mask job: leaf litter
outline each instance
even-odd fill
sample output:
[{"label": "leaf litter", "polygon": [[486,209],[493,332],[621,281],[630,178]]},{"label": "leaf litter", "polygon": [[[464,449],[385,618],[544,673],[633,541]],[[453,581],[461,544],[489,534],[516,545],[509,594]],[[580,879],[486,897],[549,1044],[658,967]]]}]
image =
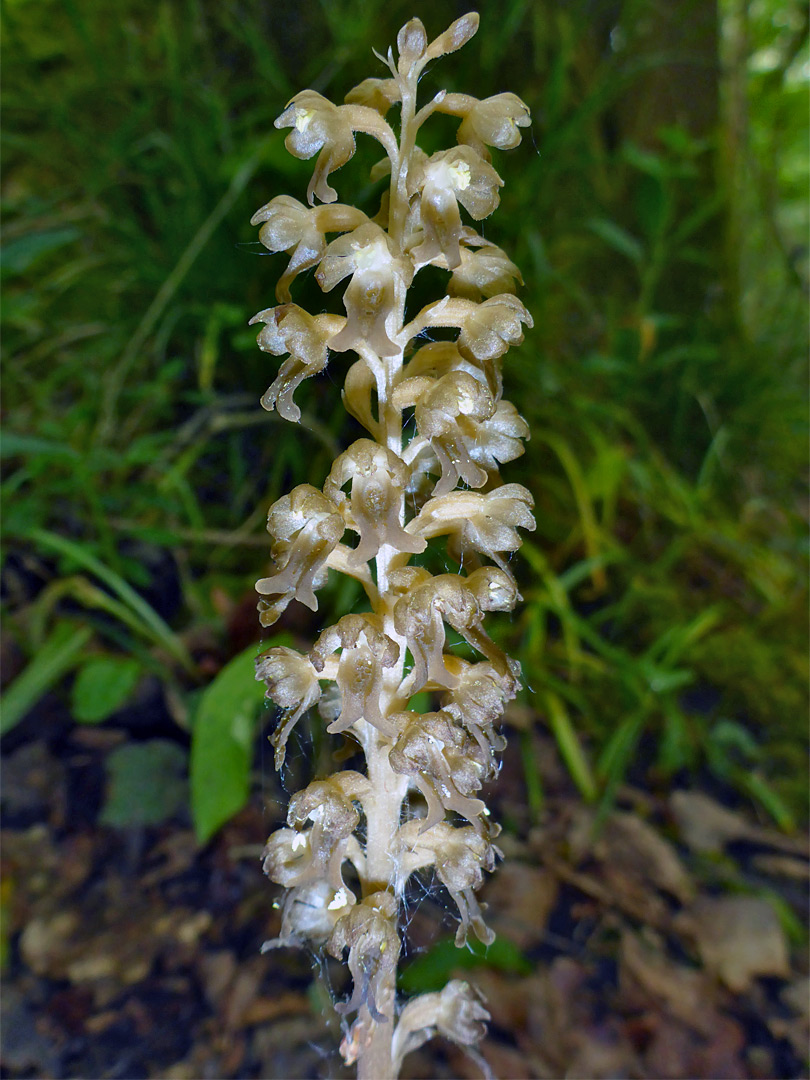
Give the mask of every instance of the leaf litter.
[{"label": "leaf litter", "polygon": [[[481,1052],[497,1077],[762,1078],[807,1076],[808,962],[794,925],[802,923],[808,857],[803,841],[763,827],[698,791],[677,791],[668,798],[624,790],[614,811],[601,821],[579,801],[556,762],[549,761],[549,793],[540,820],[531,824],[511,783],[493,809],[515,824],[501,839],[507,856],[483,893],[498,940],[516,951],[520,964],[488,963],[485,954],[459,965],[459,974],[479,986],[488,999],[493,1024]],[[336,1050],[341,1030],[330,1004],[348,992],[337,969],[315,967],[309,955],[281,949],[261,956],[261,942],[279,933],[279,918],[257,857],[271,822],[259,796],[201,849],[181,811],[164,825],[117,829],[102,823],[101,814],[70,815],[70,778],[45,741],[20,746],[3,764],[16,781],[4,789],[3,894],[6,953],[2,1069],[7,1077],[154,1077],[163,1080],[260,1076],[267,1078],[345,1077]],[[414,962],[441,948],[454,930],[439,889],[429,882],[411,918]],[[405,1078],[478,1077],[481,1067],[450,1046],[433,1042],[407,1059]],[[83,768],[115,749],[116,739],[80,741]],[[519,775],[514,746],[503,767]]]}]

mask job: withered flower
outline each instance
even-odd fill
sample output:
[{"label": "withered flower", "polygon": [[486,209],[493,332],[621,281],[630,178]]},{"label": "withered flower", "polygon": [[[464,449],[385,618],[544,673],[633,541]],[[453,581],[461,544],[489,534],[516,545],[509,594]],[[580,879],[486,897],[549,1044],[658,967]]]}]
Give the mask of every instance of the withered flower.
[{"label": "withered flower", "polygon": [[291,397],[302,381],[324,370],[328,361],[328,343],[346,323],[343,317],[325,314],[314,316],[292,303],[282,306],[263,310],[250,319],[249,326],[259,322],[265,324],[256,339],[262,351],[278,355],[290,354],[279,370],[279,374],[260,400],[263,408],[270,411],[275,407],[281,416],[290,421],[300,421],[301,412]]},{"label": "withered flower", "polygon": [[326,561],[341,539],[345,528],[343,518],[335,504],[314,487],[304,483],[272,505],[268,513],[267,529],[274,540],[271,550],[276,566],[274,573],[256,582],[256,590],[262,595],[277,599],[259,602],[260,620],[263,626],[272,625],[294,598],[315,612],[318,606],[314,590],[324,585],[327,571]]}]

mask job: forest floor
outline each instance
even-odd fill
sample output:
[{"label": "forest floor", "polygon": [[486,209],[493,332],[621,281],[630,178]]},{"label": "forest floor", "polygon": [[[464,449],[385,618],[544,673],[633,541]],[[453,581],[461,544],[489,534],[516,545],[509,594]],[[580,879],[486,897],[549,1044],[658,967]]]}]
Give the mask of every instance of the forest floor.
[{"label": "forest floor", "polygon": [[[497,1078],[789,1078],[807,1076],[808,963],[801,944],[807,911],[808,851],[804,840],[786,836],[703,792],[684,788],[663,797],[623,788],[614,811],[595,830],[593,812],[578,800],[548,738],[535,729],[532,738],[543,781],[544,805],[534,824],[526,812],[519,736],[511,739],[500,778],[488,796],[494,817],[508,824],[499,841],[505,858],[482,892],[497,940],[487,956],[449,948],[455,924],[446,895],[428,881],[416,889],[407,910],[409,949],[402,982],[408,991],[433,989],[454,971],[481,988],[493,1018],[481,1054]],[[5,912],[2,1077],[189,1080],[260,1077],[264,1080],[348,1076],[338,1053],[340,1022],[331,1005],[349,992],[340,965],[325,967],[308,952],[276,949],[261,955],[261,944],[278,934],[277,889],[262,876],[259,856],[267,835],[278,823],[283,795],[268,764],[250,804],[201,850],[182,812],[162,827],[121,830],[100,823],[106,753],[130,736],[122,730],[51,724],[46,702],[36,731],[27,720],[3,759],[2,901]],[[438,1039],[406,1059],[405,1077],[480,1077],[483,1065]]]}]

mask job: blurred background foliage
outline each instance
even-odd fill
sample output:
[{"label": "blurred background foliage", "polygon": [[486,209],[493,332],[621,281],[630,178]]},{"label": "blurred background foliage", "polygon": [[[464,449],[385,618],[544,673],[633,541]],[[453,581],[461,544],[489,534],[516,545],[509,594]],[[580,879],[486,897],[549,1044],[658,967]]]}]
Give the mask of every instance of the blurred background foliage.
[{"label": "blurred background foliage", "polygon": [[[698,782],[791,828],[806,815],[807,637],[806,365],[808,14],[801,0],[546,0],[481,3],[481,30],[472,44],[426,77],[427,94],[442,86],[485,96],[509,89],[526,99],[534,118],[521,147],[496,163],[506,180],[500,212],[483,228],[521,266],[536,327],[506,359],[507,393],[530,422],[533,440],[506,476],[533,489],[539,525],[519,559],[524,606],[499,632],[525,666],[527,716],[551,730],[582,797],[607,808],[627,779],[655,788]],[[267,571],[266,507],[295,483],[320,481],[351,430],[336,397],[343,363],[302,387],[303,425],[290,426],[257,406],[277,363],[258,351],[246,319],[270,303],[283,259],[264,262],[249,216],[277,193],[303,196],[311,165],[290,158],[272,122],[295,91],[310,86],[336,100],[378,67],[370,48],[385,49],[413,11],[413,0],[309,0],[293,9],[274,0],[119,0],[5,0],[2,10],[4,91],[3,287],[4,291],[3,585],[6,740],[43,736],[42,697],[61,708],[64,723],[127,723],[143,750],[111,764],[107,822],[154,821],[177,810],[165,778],[184,772],[168,742],[187,748],[196,723],[191,795],[198,835],[205,840],[246,798],[261,694],[250,680],[251,642],[259,639],[252,582]],[[374,148],[366,146],[335,178],[342,200],[371,204],[377,189],[366,179]],[[310,624],[293,612],[282,628],[301,640],[358,598],[335,581]],[[421,15],[434,35],[469,6],[436,0]],[[522,746],[532,814],[543,807],[529,732]],[[325,302],[310,280],[299,301],[321,311]],[[143,806],[150,781],[157,806]]]}]

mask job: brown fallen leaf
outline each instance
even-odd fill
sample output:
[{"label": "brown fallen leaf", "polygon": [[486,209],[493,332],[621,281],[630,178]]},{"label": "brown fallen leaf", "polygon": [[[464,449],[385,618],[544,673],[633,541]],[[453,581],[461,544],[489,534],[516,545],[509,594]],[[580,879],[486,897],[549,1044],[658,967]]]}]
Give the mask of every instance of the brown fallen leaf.
[{"label": "brown fallen leaf", "polygon": [[593,847],[593,854],[613,870],[620,869],[625,875],[670,894],[683,903],[687,902],[694,896],[695,888],[691,878],[683,865],[674,848],[653,826],[636,814],[613,812]]},{"label": "brown fallen leaf", "polygon": [[807,856],[808,848],[806,838],[789,837],[775,829],[766,829],[755,824],[740,812],[730,810],[700,791],[677,790],[671,796],[669,802],[670,808],[684,842],[696,852],[715,853],[722,851],[726,844],[736,840],[746,840],[793,854]]},{"label": "brown fallen leaf", "polygon": [[679,929],[693,937],[703,963],[733,992],[744,992],[750,988],[754,979],[760,976],[790,977],[787,942],[775,910],[766,899],[746,896],[726,896],[722,897],[701,897],[677,917],[676,923]]},{"label": "brown fallen leaf", "polygon": [[483,895],[489,907],[489,919],[496,933],[507,938],[524,950],[537,943],[542,939],[559,893],[559,880],[553,872],[517,861],[504,863],[496,874],[488,881]]},{"label": "brown fallen leaf", "polygon": [[630,980],[641,992],[640,1003],[650,996],[671,1014],[696,1031],[708,1035],[716,1019],[711,982],[703,972],[674,963],[665,955],[663,942],[650,932],[643,936],[627,930],[622,934],[620,950],[620,985],[626,999]]},{"label": "brown fallen leaf", "polygon": [[252,1001],[241,1016],[241,1025],[247,1027],[266,1023],[280,1017],[301,1014],[307,1015],[311,1013],[311,1003],[305,994],[288,991],[272,997],[259,997]]}]

